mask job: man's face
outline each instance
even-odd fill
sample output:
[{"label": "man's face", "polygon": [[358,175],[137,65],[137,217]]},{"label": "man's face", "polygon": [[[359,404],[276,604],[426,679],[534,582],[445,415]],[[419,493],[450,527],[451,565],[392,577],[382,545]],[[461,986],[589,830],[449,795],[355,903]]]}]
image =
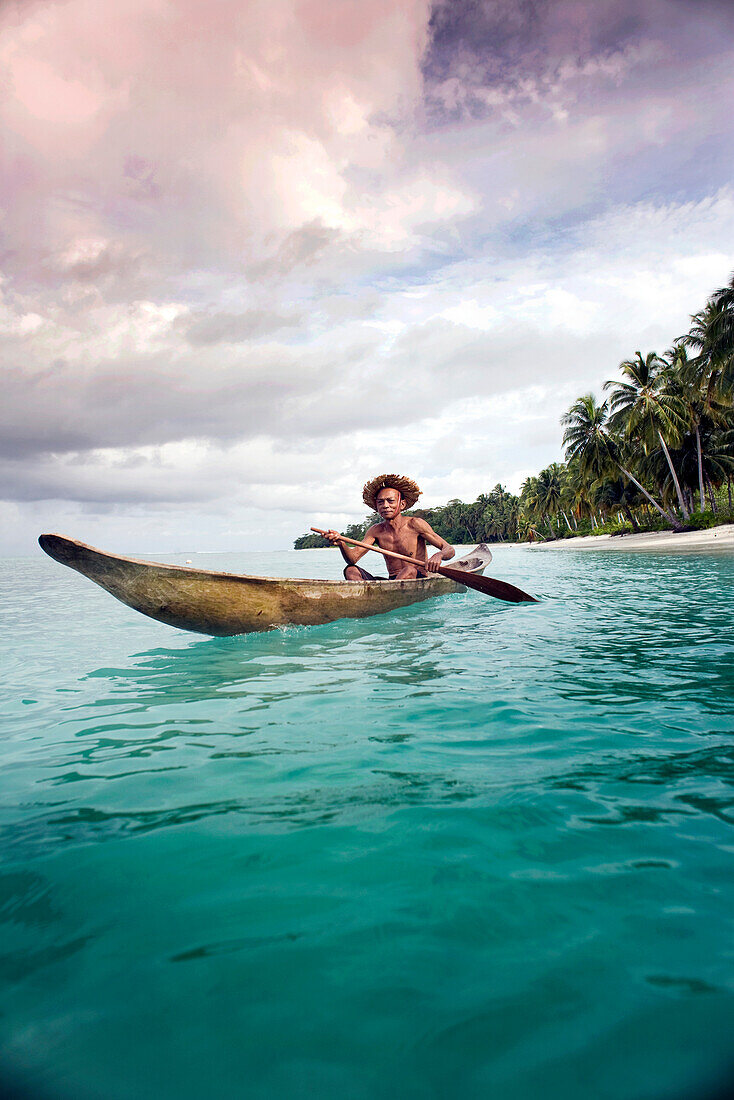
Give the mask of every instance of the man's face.
[{"label": "man's face", "polygon": [[390,488],[386,488],[379,491],[376,498],[376,509],[382,519],[389,520],[399,515],[402,510],[404,503],[400,494],[397,490]]}]

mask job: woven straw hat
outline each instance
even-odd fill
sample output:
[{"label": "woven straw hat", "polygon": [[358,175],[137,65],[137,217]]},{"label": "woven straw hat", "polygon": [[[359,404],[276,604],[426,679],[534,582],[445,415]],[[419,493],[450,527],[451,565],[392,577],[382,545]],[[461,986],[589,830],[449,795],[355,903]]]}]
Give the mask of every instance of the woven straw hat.
[{"label": "woven straw hat", "polygon": [[386,488],[392,488],[398,491],[405,502],[407,510],[412,508],[422,493],[415,481],[405,476],[394,474],[382,474],[367,482],[363,488],[363,500],[372,510],[376,510],[376,497],[380,490]]}]

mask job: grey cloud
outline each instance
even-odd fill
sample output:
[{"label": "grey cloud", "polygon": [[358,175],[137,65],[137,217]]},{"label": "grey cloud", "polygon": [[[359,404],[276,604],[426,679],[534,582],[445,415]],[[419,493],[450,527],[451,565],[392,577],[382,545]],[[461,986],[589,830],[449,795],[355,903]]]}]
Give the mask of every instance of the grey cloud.
[{"label": "grey cloud", "polygon": [[193,346],[204,346],[225,343],[240,343],[248,340],[270,335],[286,329],[297,329],[303,322],[302,316],[295,312],[282,313],[260,309],[252,309],[240,313],[222,312],[207,313],[203,311],[177,318],[177,328],[183,331],[189,344]]},{"label": "grey cloud", "polygon": [[235,351],[203,347],[195,357],[177,348],[167,348],[166,352],[92,363],[60,363],[53,367],[5,371],[4,401],[0,409],[0,454],[12,456],[158,444],[195,438],[222,442],[251,438],[267,431],[280,436],[289,411],[308,396],[324,400],[335,380],[351,362],[364,362],[375,345],[375,336],[355,341],[350,349],[304,349],[298,354],[285,346]]},{"label": "grey cloud", "polygon": [[132,155],[125,158],[123,176],[128,185],[127,190],[131,197],[141,200],[158,200],[161,196],[161,188],[156,179],[156,165],[140,156]]},{"label": "grey cloud", "polygon": [[88,247],[73,254],[57,254],[46,261],[46,266],[52,279],[65,278],[83,282],[103,282],[112,278],[128,278],[140,270],[144,256],[143,251],[134,252],[117,242],[106,242],[99,246],[91,243]]},{"label": "grey cloud", "polygon": [[330,443],[315,447],[312,440],[307,447],[286,440],[275,444],[262,436],[242,446],[215,445],[126,452],[92,451],[57,455],[37,455],[21,460],[0,458],[0,501],[30,502],[71,500],[97,510],[125,505],[174,508],[188,503],[201,509],[238,509],[244,506],[302,508],[304,490],[315,496],[324,495],[324,484],[339,478],[334,466],[325,474]]},{"label": "grey cloud", "polygon": [[95,465],[92,457],[84,452],[72,457],[64,464],[34,459],[22,462],[9,461],[0,456],[0,500],[23,502],[46,500],[73,500],[82,504],[102,506],[149,504],[160,506],[187,503],[204,503],[220,496],[221,486],[214,480],[193,479],[189,474],[155,469],[150,463],[137,467]]},{"label": "grey cloud", "polygon": [[456,401],[506,394],[535,383],[551,385],[561,381],[585,387],[599,377],[599,363],[608,362],[610,371],[624,354],[624,341],[609,333],[597,333],[588,337],[558,334],[550,345],[546,334],[527,326],[521,333],[511,329],[483,332],[439,318],[407,329],[387,354],[373,360],[368,370],[349,372],[321,395],[309,395],[285,411],[280,429],[292,436],[335,437],[342,433],[400,427],[443,415]]},{"label": "grey cloud", "polygon": [[91,241],[72,252],[65,249],[44,250],[39,248],[10,249],[2,258],[2,268],[9,290],[20,295],[32,295],[38,304],[63,302],[67,308],[77,300],[92,300],[95,294],[107,301],[127,300],[143,295],[160,272],[154,271],[150,256],[144,249],[116,241]]},{"label": "grey cloud", "polygon": [[287,274],[299,267],[312,264],[340,239],[341,234],[337,229],[326,226],[318,219],[301,226],[286,235],[270,258],[252,265],[249,270],[252,277],[261,278]]},{"label": "grey cloud", "polygon": [[700,196],[728,183],[734,146],[726,108],[722,113],[714,104],[732,104],[734,5],[704,0],[597,0],[593,3],[557,0],[517,4],[512,0],[442,0],[434,6],[431,45],[425,59],[425,96],[430,125],[445,139],[461,133],[465,146],[463,163],[486,197],[478,228],[485,233],[532,219],[534,229],[557,230],[557,219],[576,221],[604,204],[634,201],[644,194],[668,195],[672,178],[681,194]]},{"label": "grey cloud", "polygon": [[[64,499],[96,504],[168,506],[188,502],[198,506],[220,499],[226,482],[229,499],[258,501],[268,486],[315,484],[334,475],[329,456],[354,448],[354,432],[393,437],[400,449],[404,427],[413,439],[423,423],[427,449],[434,445],[436,426],[462,402],[498,398],[535,386],[549,395],[541,407],[515,414],[481,445],[481,427],[459,419],[439,449],[444,461],[468,469],[480,458],[493,469],[538,465],[561,453],[558,416],[578,392],[597,386],[627,351],[626,337],[600,331],[589,337],[558,332],[550,343],[546,333],[530,328],[482,332],[439,319],[409,328],[390,348],[357,343],[329,365],[309,363],[304,383],[291,361],[282,372],[279,388],[269,384],[272,360],[245,380],[233,368],[209,378],[203,390],[192,367],[178,377],[148,361],[145,374],[92,379],[67,370],[38,376],[36,385],[15,397],[8,414],[11,421],[25,416],[31,426],[10,443],[6,460],[0,462],[0,498],[18,501]],[[191,438],[210,442],[212,451],[168,465],[159,452],[112,455],[104,448],[146,445]],[[235,441],[262,441],[266,435],[272,442],[230,460],[226,448]]]},{"label": "grey cloud", "polygon": [[318,310],[329,322],[337,324],[352,320],[363,320],[373,317],[378,311],[383,298],[377,291],[366,291],[358,295],[341,293],[329,296],[322,299],[318,304]]},{"label": "grey cloud", "polygon": [[553,338],[529,325],[485,331],[439,318],[407,326],[395,340],[376,329],[356,331],[298,348],[273,345],[236,352],[220,345],[202,346],[195,357],[174,346],[161,353],[87,365],[67,362],[25,373],[8,371],[0,417],[0,453],[12,458],[160,444],[192,439],[224,444],[266,435],[293,443],[311,438],[335,438],[351,431],[401,427],[440,415],[457,400],[501,394],[538,382],[578,379],[581,386],[611,370],[627,351],[626,337],[600,331],[586,337],[557,332]]},{"label": "grey cloud", "polygon": [[[568,57],[583,59],[618,51],[646,39],[669,42],[684,60],[703,50],[707,53],[715,39],[734,27],[734,10],[727,0],[555,0],[434,0],[430,23],[430,42],[422,64],[428,85],[479,70],[489,82],[511,82],[540,75]],[[720,40],[719,50],[726,50],[726,41]]]}]

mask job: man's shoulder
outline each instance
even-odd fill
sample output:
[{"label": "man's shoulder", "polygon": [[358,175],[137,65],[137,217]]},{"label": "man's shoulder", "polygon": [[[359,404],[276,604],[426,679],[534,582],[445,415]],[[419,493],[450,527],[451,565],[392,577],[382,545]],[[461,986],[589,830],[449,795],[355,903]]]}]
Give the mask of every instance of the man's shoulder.
[{"label": "man's shoulder", "polygon": [[425,519],[417,516],[410,516],[405,518],[408,519],[410,526],[415,530],[422,531],[431,530],[430,526]]}]

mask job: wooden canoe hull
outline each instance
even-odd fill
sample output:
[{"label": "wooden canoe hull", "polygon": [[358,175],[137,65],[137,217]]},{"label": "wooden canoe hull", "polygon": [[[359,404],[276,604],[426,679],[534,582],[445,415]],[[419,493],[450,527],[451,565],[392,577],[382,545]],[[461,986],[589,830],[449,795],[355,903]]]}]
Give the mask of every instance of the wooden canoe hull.
[{"label": "wooden canoe hull", "polygon": [[[123,603],[145,615],[180,629],[218,636],[266,631],[290,625],[320,625],[339,619],[372,616],[446,593],[466,591],[464,586],[439,575],[408,581],[347,582],[313,579],[261,577],[200,570],[192,567],[169,565],[113,555],[57,534],[42,534],[38,544],[51,557],[93,581]],[[468,572],[481,572],[491,559],[489,548],[483,545],[452,567],[466,561]]]}]

